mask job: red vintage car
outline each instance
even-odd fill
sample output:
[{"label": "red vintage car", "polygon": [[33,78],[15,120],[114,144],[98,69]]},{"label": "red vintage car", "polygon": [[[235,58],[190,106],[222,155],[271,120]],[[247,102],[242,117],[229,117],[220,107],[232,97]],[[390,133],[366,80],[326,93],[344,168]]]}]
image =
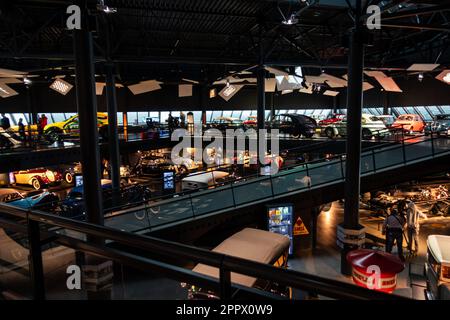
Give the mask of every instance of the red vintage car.
[{"label": "red vintage car", "polygon": [[251,127],[256,127],[257,123],[257,116],[248,116],[248,118],[242,123],[246,126]]},{"label": "red vintage car", "polygon": [[319,125],[322,126],[326,126],[337,122],[341,122],[345,116],[344,114],[330,114],[326,119],[319,121]]},{"label": "red vintage car", "polygon": [[16,184],[31,185],[34,189],[39,190],[43,187],[42,186],[54,184],[59,183],[63,180],[63,176],[59,172],[50,170],[43,168],[37,168],[39,169],[22,170],[14,173],[15,182]]}]

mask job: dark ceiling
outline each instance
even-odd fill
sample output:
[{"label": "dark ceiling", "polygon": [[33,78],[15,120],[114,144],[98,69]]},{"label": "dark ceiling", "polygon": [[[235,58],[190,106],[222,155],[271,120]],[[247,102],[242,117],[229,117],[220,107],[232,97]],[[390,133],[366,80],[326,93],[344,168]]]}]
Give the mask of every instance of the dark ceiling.
[{"label": "dark ceiling", "polygon": [[[312,73],[321,69],[342,69],[337,73],[344,74],[347,62],[347,34],[352,25],[352,11],[349,7],[355,0],[289,1],[251,0],[105,0],[106,5],[117,9],[117,13],[107,15],[95,9],[97,1],[91,1],[92,12],[95,16],[94,47],[98,73],[102,74],[102,64],[108,57],[116,62],[118,72],[123,82],[131,83],[143,79],[158,79],[177,82],[184,77],[200,81],[211,80],[230,72],[242,70],[258,63],[261,43],[264,55],[264,63],[269,65],[290,66],[301,65]],[[450,67],[450,33],[450,1],[428,1],[412,0],[382,1],[363,1],[364,5],[377,4],[382,8],[382,30],[367,31],[368,45],[366,49],[365,62],[366,67],[379,68],[397,68],[391,72],[401,73],[413,63],[437,63]],[[0,4],[0,67],[33,72],[49,76],[60,74],[73,74],[73,49],[72,32],[66,29],[66,7],[74,1],[38,0],[2,0]],[[288,17],[295,13],[299,22],[293,26],[282,25],[283,16]]]}]

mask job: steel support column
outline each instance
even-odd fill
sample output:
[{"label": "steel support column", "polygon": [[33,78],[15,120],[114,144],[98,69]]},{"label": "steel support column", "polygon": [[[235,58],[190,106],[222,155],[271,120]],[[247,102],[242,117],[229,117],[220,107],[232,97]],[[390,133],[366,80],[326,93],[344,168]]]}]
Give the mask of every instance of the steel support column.
[{"label": "steel support column", "polygon": [[265,96],[265,79],[264,56],[264,51],[262,37],[262,27],[260,24],[259,51],[260,49],[259,56],[259,64],[257,70],[257,129],[265,129],[265,103],[266,105]]},{"label": "steel support column", "polygon": [[107,109],[108,113],[108,133],[109,161],[110,166],[111,170],[111,177],[113,190],[120,192],[120,164],[119,143],[118,139],[117,116],[117,104],[114,69],[114,65],[110,63],[105,64],[106,82]]},{"label": "steel support column", "polygon": [[27,219],[28,234],[29,246],[29,268],[33,291],[33,298],[36,300],[45,300],[45,284],[44,275],[40,237],[39,222]]},{"label": "steel support column", "polygon": [[344,236],[341,238],[343,246],[341,253],[341,273],[347,275],[351,275],[351,267],[347,262],[346,257],[347,253],[356,247],[354,243],[350,243],[354,240],[354,232],[360,231],[359,218],[360,171],[361,143],[361,118],[363,102],[363,75],[364,53],[363,31],[361,21],[361,1],[356,1],[355,20],[355,26],[350,33],[350,51],[348,63],[348,73],[349,77],[348,82],[347,107],[347,140],[346,149],[345,188],[344,192],[345,196],[344,219],[342,227]]},{"label": "steel support column", "polygon": [[81,158],[83,177],[84,198],[87,221],[98,224],[103,224],[102,198],[100,180],[100,165],[99,144],[97,124],[97,111],[94,72],[95,72],[93,54],[93,41],[88,21],[87,0],[81,0],[77,2],[81,9],[81,20],[82,22],[80,30],[74,30],[74,47],[76,66],[76,83],[77,105],[79,119]]}]

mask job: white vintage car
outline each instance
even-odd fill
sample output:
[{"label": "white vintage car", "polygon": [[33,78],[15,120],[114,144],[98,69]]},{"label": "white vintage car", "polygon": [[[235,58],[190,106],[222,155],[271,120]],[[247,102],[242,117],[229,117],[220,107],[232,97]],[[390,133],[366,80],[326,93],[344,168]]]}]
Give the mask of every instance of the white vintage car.
[{"label": "white vintage car", "polygon": [[440,235],[429,235],[427,241],[427,260],[425,264],[425,273],[427,286],[426,295],[427,299],[438,300],[450,300],[450,236]]},{"label": "white vintage car", "polygon": [[[375,136],[379,137],[383,137],[389,134],[389,131],[385,124],[382,120],[377,117],[370,114],[362,114],[362,139],[366,140],[370,140]],[[346,136],[347,117],[343,117],[342,121],[329,124],[322,129],[322,133],[329,138],[334,138],[338,136]]]},{"label": "white vintage car", "polygon": [[34,189],[39,190],[45,185],[49,185],[63,181],[62,180],[62,176],[59,172],[55,171],[48,170],[43,168],[39,168],[41,169],[23,170],[14,173],[15,184],[31,185]]}]

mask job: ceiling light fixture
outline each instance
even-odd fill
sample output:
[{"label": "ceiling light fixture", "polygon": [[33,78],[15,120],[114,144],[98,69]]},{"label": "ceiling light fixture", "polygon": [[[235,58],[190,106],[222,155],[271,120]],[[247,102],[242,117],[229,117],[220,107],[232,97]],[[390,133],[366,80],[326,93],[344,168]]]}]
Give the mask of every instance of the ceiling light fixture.
[{"label": "ceiling light fixture", "polygon": [[71,84],[59,78],[58,77],[50,86],[50,88],[54,90],[63,95],[65,95],[74,87]]}]

